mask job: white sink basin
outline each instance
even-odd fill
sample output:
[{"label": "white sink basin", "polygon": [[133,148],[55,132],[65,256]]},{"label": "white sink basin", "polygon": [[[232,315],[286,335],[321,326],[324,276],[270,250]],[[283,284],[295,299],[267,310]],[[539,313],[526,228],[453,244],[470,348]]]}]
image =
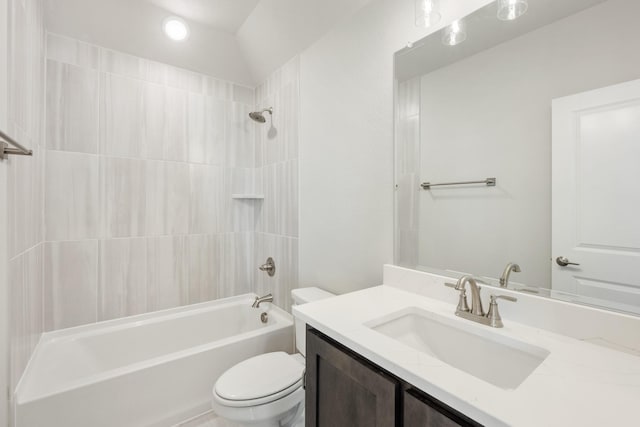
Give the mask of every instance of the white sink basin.
[{"label": "white sink basin", "polygon": [[408,308],[367,323],[366,326],[399,342],[436,358],[456,368],[487,382],[504,389],[515,389],[542,363],[549,354],[547,350],[498,334],[488,326],[477,325],[467,320],[450,319],[418,308]]}]

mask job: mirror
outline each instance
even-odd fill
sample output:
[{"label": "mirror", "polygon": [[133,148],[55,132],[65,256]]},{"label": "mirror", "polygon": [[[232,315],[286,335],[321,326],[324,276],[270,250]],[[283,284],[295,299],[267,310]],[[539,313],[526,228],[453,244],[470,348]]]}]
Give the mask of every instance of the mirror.
[{"label": "mirror", "polygon": [[464,42],[453,47],[442,43],[451,25],[395,53],[395,167],[396,191],[395,264],[450,275],[471,274],[496,287],[508,262],[517,263],[521,272],[509,271],[508,287],[528,292],[640,315],[640,82],[640,27],[635,20],[640,16],[640,2],[633,0],[529,0],[528,12],[514,21],[497,20],[497,3],[491,3],[459,21],[458,30],[467,33]]}]

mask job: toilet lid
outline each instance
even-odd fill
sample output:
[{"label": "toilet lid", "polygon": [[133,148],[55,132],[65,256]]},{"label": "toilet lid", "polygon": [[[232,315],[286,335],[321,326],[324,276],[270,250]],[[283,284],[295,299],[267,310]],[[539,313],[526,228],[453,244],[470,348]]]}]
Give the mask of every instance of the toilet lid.
[{"label": "toilet lid", "polygon": [[296,384],[301,383],[304,370],[304,365],[285,352],[274,352],[256,356],[239,363],[228,370],[217,380],[215,387],[215,393],[223,399],[231,401],[244,401],[260,399],[272,395],[278,395],[284,390],[297,388]]}]

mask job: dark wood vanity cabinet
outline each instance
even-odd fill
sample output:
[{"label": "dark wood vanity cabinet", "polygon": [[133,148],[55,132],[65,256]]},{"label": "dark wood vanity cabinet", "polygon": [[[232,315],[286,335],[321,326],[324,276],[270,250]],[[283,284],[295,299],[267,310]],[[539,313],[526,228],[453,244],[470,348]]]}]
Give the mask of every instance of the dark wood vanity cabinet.
[{"label": "dark wood vanity cabinet", "polygon": [[306,427],[444,427],[471,426],[476,427],[481,425],[413,387],[333,340],[308,326],[306,336]]},{"label": "dark wood vanity cabinet", "polygon": [[481,425],[430,396],[418,390],[409,387],[404,389],[403,398],[403,421],[402,425],[405,427],[457,427],[461,426],[468,427],[481,427]]},{"label": "dark wood vanity cabinet", "polygon": [[394,378],[371,365],[360,360],[341,346],[315,330],[307,329],[306,340],[306,384],[305,407],[306,427],[397,427],[397,414],[399,406],[400,385]]}]

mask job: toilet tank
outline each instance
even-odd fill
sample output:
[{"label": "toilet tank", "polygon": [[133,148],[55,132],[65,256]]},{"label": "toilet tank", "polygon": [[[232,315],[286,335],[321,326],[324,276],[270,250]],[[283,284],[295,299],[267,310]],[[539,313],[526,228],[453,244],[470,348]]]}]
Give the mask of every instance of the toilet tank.
[{"label": "toilet tank", "polygon": [[[308,287],[304,288],[293,289],[291,292],[293,302],[293,306],[318,301],[335,296],[336,295],[316,287]],[[306,356],[306,326],[305,322],[299,319],[294,316],[295,334],[296,349],[303,355]]]}]

